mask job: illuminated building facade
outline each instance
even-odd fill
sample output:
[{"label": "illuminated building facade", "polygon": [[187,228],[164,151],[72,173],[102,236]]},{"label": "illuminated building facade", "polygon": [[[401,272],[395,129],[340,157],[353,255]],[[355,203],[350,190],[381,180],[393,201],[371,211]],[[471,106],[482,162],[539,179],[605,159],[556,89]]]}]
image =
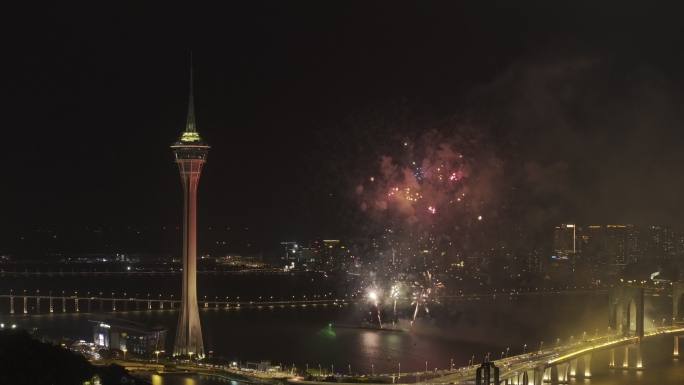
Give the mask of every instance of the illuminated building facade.
[{"label": "illuminated building facade", "polygon": [[159,327],[150,327],[146,325],[128,320],[118,319],[108,319],[104,320],[90,320],[93,325],[93,342],[98,348],[125,351],[131,352],[140,356],[151,356],[156,351],[163,350],[166,337],[166,329]]},{"label": "illuminated building facade", "polygon": [[198,308],[196,286],[197,242],[196,226],[197,212],[197,192],[200,175],[208,153],[209,147],[201,138],[198,133],[194,111],[193,88],[192,68],[191,66],[189,105],[186,126],[178,141],[171,146],[179,168],[183,191],[184,200],[183,213],[183,240],[182,261],[183,265],[182,292],[182,299],[174,347],[173,355],[203,358],[204,354],[203,340]]},{"label": "illuminated building facade", "polygon": [[577,251],[576,238],[576,224],[562,224],[555,227],[554,231],[553,248],[554,253],[553,258],[556,259],[567,259],[571,256],[575,255]]}]

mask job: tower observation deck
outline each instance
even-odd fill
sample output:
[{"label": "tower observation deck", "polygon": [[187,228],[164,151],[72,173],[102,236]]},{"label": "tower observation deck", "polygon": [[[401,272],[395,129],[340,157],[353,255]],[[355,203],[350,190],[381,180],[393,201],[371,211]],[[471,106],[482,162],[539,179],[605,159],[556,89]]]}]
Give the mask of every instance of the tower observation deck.
[{"label": "tower observation deck", "polygon": [[180,138],[171,147],[174,153],[176,162],[179,168],[184,199],[183,210],[183,239],[182,260],[183,264],[182,281],[182,297],[177,330],[174,345],[173,355],[204,358],[204,350],[202,333],[197,300],[196,282],[197,272],[197,236],[196,232],[197,206],[197,195],[198,185],[202,169],[207,157],[209,146],[198,134],[194,110],[193,84],[192,65],[190,71],[189,105],[185,130],[181,134]]}]

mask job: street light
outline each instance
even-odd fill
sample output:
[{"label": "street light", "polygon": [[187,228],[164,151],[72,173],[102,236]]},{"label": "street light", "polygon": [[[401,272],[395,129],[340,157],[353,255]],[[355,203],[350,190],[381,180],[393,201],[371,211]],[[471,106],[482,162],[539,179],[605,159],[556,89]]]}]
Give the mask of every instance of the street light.
[{"label": "street light", "polygon": [[127,349],[125,346],[122,349],[124,362],[126,359],[126,357]]},{"label": "street light", "polygon": [[524,344],[523,347],[523,354],[525,354],[527,346],[527,344]]}]

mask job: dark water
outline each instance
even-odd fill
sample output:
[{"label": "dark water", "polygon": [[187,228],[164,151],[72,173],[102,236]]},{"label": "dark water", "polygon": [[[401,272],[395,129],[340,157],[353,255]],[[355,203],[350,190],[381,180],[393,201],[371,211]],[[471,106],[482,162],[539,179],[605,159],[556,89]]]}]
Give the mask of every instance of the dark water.
[{"label": "dark water", "polygon": [[[404,372],[424,370],[426,360],[429,368],[447,368],[452,360],[457,367],[466,364],[474,354],[478,361],[489,351],[495,358],[509,346],[512,354],[520,351],[524,342],[531,348],[544,339],[547,346],[559,338],[566,340],[570,335],[579,336],[584,332],[591,333],[607,324],[607,300],[601,296],[556,296],[512,299],[504,298],[445,304],[434,309],[432,318],[420,318],[411,332],[378,331],[336,326],[356,323],[369,310],[365,305],[273,308],[231,310],[209,309],[201,311],[206,350],[213,350],[215,355],[238,361],[270,360],[283,365],[318,367],[345,373],[350,369],[355,373],[370,373],[372,364],[376,372],[395,372],[399,362]],[[644,347],[644,359],[647,370],[640,372],[608,371],[607,353],[595,355],[593,364],[595,377],[591,380],[575,382],[607,385],[624,384],[684,384],[684,365],[671,359],[672,339],[668,338],[652,342]],[[35,327],[51,337],[65,336],[88,340],[92,338],[89,320],[98,317],[94,315],[68,313],[27,317],[3,315],[0,319],[16,323],[21,327]],[[170,330],[166,350],[170,352],[177,316],[176,311],[162,311],[117,313],[117,316],[165,326]],[[214,384],[226,382],[208,378],[176,376],[154,377],[154,383],[166,385],[185,384]],[[656,318],[657,304],[651,304],[650,316]],[[660,305],[667,309],[667,300]]]},{"label": "dark water", "polygon": [[[607,294],[532,295],[513,299],[504,296],[473,301],[446,302],[432,307],[431,318],[421,315],[412,331],[403,333],[339,327],[344,324],[354,325],[367,315],[369,308],[363,304],[344,307],[320,306],[230,310],[220,309],[203,309],[200,314],[205,340],[205,349],[213,351],[215,355],[238,361],[269,360],[277,364],[316,367],[342,372],[369,373],[373,364],[376,372],[395,372],[400,362],[403,372],[424,370],[426,360],[429,368],[448,368],[452,359],[456,366],[465,365],[473,355],[478,362],[489,352],[495,359],[509,347],[511,354],[520,353],[525,343],[530,349],[538,347],[541,340],[547,346],[573,337],[607,331]],[[672,361],[672,339],[664,339],[644,345],[645,372],[608,371],[607,354],[596,354],[592,364],[595,378],[580,383],[597,385],[642,384],[665,385],[684,384],[684,363]],[[327,277],[305,276],[268,277],[212,278],[230,281],[235,290],[217,291],[216,295],[257,290],[264,295],[280,297],[315,293],[333,286]],[[36,328],[50,337],[65,337],[92,340],[91,324],[87,321],[98,316],[74,313],[31,316],[9,315],[7,300],[0,303],[0,322],[17,324],[21,327]],[[91,288],[118,284],[111,279],[80,282],[81,278],[57,277],[51,280],[14,278],[0,282],[0,289],[5,290],[11,287],[17,292],[24,288],[33,293],[38,283],[42,293],[48,290],[86,291]],[[170,351],[177,320],[177,312],[169,310],[147,312],[118,312],[116,316],[165,326],[169,330],[166,350]],[[130,292],[159,292],[174,291],[175,279],[148,279],[126,280]],[[652,327],[654,321],[669,317],[666,312],[671,311],[671,299],[662,297],[648,301],[646,308],[646,327]],[[177,376],[154,377],[153,383],[160,385],[211,385],[226,382],[193,376]],[[412,313],[408,304],[400,304],[400,312],[405,315]],[[383,317],[389,319],[389,307],[385,306]]]}]

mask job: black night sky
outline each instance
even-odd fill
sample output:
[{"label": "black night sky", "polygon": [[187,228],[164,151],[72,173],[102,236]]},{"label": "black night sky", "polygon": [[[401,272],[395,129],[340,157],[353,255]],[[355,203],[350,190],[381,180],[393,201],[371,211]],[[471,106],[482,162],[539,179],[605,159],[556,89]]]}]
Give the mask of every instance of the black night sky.
[{"label": "black night sky", "polygon": [[3,231],[29,226],[72,226],[90,224],[178,224],[181,198],[178,173],[169,146],[183,129],[187,105],[189,49],[194,53],[196,101],[199,130],[212,147],[200,187],[200,222],[249,228],[267,243],[291,238],[340,237],[355,232],[363,221],[354,197],[355,184],[375,170],[380,156],[432,129],[452,132],[464,126],[478,138],[469,147],[486,149],[507,165],[505,175],[525,198],[512,200],[517,212],[532,212],[530,226],[554,221],[660,223],[684,226],[684,133],[684,35],[680,10],[665,6],[665,2],[480,2],[409,2],[253,1],[224,3],[225,9],[202,6],[115,9],[73,8],[12,10],[3,16],[3,100],[1,214]]}]

